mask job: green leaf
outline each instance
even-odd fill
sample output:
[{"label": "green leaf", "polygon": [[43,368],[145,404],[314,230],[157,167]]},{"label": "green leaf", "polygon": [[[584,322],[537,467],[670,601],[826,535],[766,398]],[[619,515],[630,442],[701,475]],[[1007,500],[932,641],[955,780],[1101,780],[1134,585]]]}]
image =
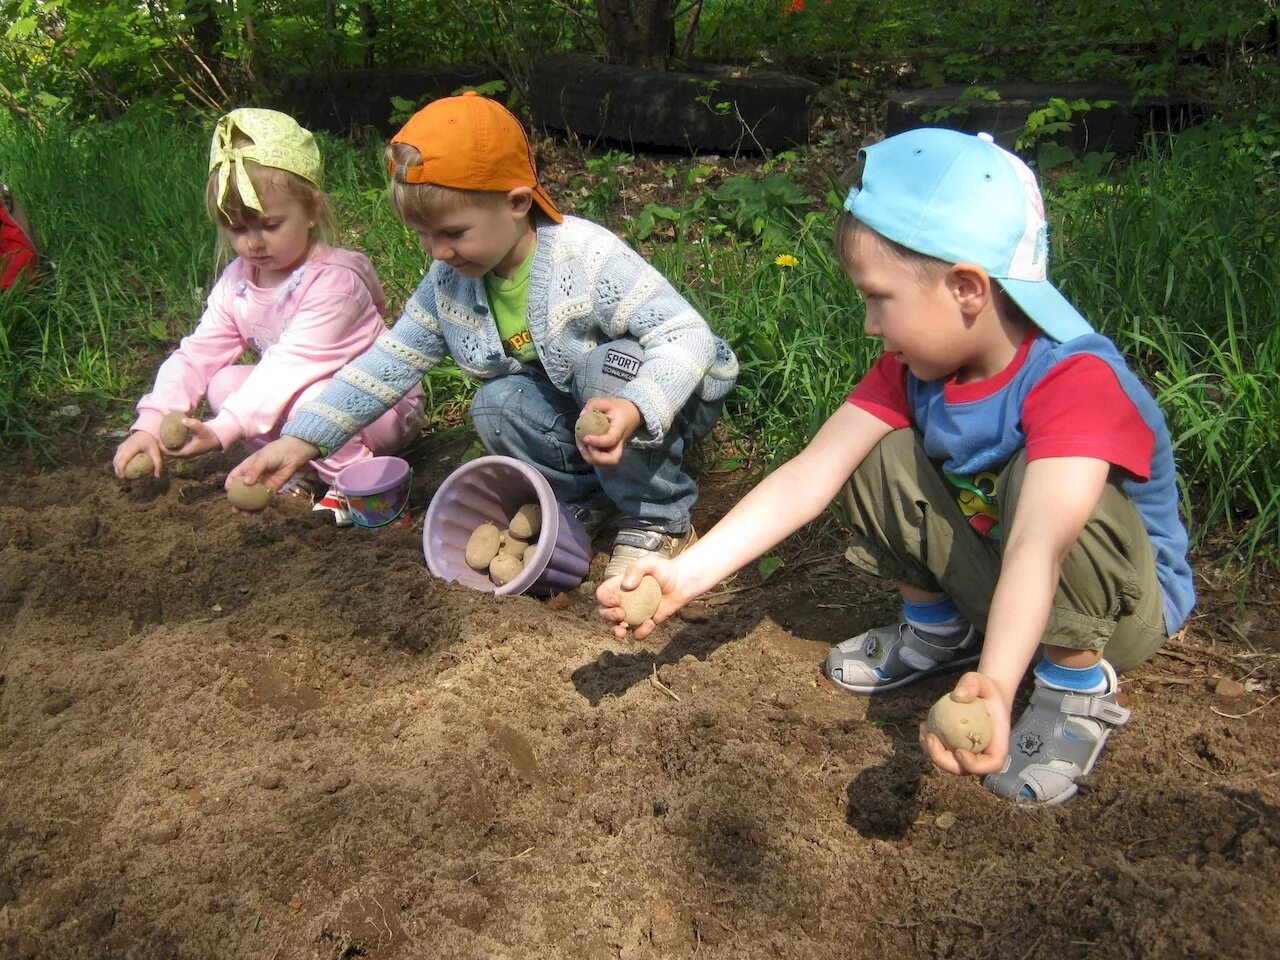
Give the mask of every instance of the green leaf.
[{"label": "green leaf", "polygon": [[26,40],[35,32],[38,22],[35,16],[25,16],[15,20],[6,31],[6,38],[12,40]]},{"label": "green leaf", "polygon": [[762,582],[767,581],[779,568],[783,566],[783,561],[775,555],[766,555],[757,564],[757,572]]}]

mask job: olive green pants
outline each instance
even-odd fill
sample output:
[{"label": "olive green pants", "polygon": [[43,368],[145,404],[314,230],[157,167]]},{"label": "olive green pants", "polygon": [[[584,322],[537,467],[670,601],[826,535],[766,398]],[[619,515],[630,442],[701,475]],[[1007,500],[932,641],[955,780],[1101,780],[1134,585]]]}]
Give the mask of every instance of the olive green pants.
[{"label": "olive green pants", "polygon": [[[956,500],[959,491],[927,456],[916,431],[901,428],[886,436],[856,470],[840,497],[854,531],[846,557],[859,569],[924,591],[946,593],[969,623],[984,632],[995,587],[1001,571],[1001,542],[982,535],[969,524]],[[1162,595],[1156,576],[1154,553],[1139,513],[1116,481],[1109,481],[1095,510],[1064,562],[1043,642],[1071,649],[1100,650],[1117,670],[1133,667],[1151,657],[1166,639]],[[998,477],[996,488],[1003,530],[1012,529],[1026,465],[1025,451],[1013,459]]]}]

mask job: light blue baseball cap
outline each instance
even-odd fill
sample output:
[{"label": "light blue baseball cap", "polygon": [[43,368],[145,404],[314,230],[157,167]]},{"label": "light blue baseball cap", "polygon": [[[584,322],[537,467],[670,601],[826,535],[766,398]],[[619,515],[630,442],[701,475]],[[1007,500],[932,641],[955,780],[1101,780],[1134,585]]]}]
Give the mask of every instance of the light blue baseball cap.
[{"label": "light blue baseball cap", "polygon": [[946,129],[924,128],[904,132],[860,151],[865,162],[861,185],[850,190],[843,207],[869,229],[913,251],[951,263],[968,262],[982,266],[1044,333],[1061,343],[1096,331],[1047,279],[1048,243],[1044,204],[1035,176],[1022,160],[996,145],[988,133],[972,135]]}]

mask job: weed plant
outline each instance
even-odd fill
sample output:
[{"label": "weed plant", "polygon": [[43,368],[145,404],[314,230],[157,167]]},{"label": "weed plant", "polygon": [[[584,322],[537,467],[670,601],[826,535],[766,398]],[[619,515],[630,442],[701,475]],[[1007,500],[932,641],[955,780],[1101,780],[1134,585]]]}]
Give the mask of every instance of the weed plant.
[{"label": "weed plant", "polygon": [[[1268,152],[1236,136],[1194,133],[1151,141],[1146,152],[1106,178],[1081,168],[1046,185],[1053,224],[1053,276],[1079,308],[1119,344],[1166,410],[1184,479],[1183,498],[1197,539],[1211,529],[1229,529],[1244,556],[1280,557],[1280,232],[1280,197]],[[55,266],[38,288],[0,296],[0,428],[5,442],[33,441],[50,408],[71,401],[106,409],[111,426],[124,426],[159,362],[195,324],[214,278],[214,230],[202,208],[208,130],[154,120],[46,130],[42,138],[0,119],[0,170],[28,206]],[[742,372],[727,411],[737,450],[759,453],[767,465],[792,454],[806,442],[874,360],[878,344],[863,335],[860,299],[832,254],[831,233],[839,197],[807,197],[785,171],[771,169],[710,191],[698,185],[695,167],[682,200],[609,225],[624,231],[694,301],[737,352]],[[383,280],[393,318],[427,266],[414,236],[395,220],[384,198],[380,145],[322,139],[328,190],[335,207],[340,244],[368,252]],[[473,386],[446,361],[426,379],[433,422],[456,422]]]},{"label": "weed plant", "polygon": [[211,232],[201,204],[202,165],[192,130],[171,124],[47,128],[42,136],[0,114],[0,169],[27,209],[48,250],[51,266],[37,287],[11,291],[0,298],[0,424],[6,437],[34,433],[30,405],[83,397],[102,399],[119,396],[132,382],[129,358],[134,351],[176,338],[180,321],[194,314],[210,268]]}]

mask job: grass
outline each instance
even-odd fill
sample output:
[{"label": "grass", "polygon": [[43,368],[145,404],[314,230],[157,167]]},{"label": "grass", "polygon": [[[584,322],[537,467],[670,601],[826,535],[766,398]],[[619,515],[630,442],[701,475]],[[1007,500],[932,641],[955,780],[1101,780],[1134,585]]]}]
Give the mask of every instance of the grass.
[{"label": "grass", "polygon": [[1198,134],[1158,141],[1141,161],[1124,169],[1113,182],[1066,181],[1058,193],[1064,231],[1074,243],[1062,247],[1058,270],[1064,287],[1132,361],[1166,411],[1183,479],[1184,502],[1198,534],[1225,525],[1246,555],[1280,556],[1280,278],[1280,232],[1275,227],[1280,198],[1273,176],[1257,180],[1264,167],[1220,138]]},{"label": "grass", "polygon": [[[1280,557],[1280,216],[1280,195],[1263,162],[1223,137],[1193,133],[1151,142],[1146,152],[1108,178],[1069,173],[1047,185],[1048,203],[1054,222],[1053,275],[1069,296],[1128,356],[1166,410],[1184,478],[1183,494],[1195,537],[1226,528],[1244,556]],[[0,116],[0,170],[31,210],[57,267],[36,290],[0,296],[0,435],[5,443],[36,443],[49,409],[71,401],[104,410],[111,426],[126,425],[159,360],[195,322],[215,275],[213,230],[201,207],[207,130],[156,120],[46,130],[42,138]],[[780,459],[802,446],[873,360],[877,345],[863,336],[859,299],[831,254],[832,200],[819,197],[797,206],[773,170],[771,187],[754,195],[748,183],[715,199],[691,183],[684,208],[639,231],[640,218],[611,225],[631,232],[660,270],[678,281],[738,353],[742,370],[727,416],[746,446]],[[379,144],[323,139],[326,174],[344,245],[364,250],[377,266],[394,310],[418,282],[425,262],[413,236],[393,219],[383,195]],[[456,368],[447,363],[431,373],[427,386],[435,422],[456,422],[472,387]],[[784,252],[799,261],[790,267],[774,263]]]},{"label": "grass", "polygon": [[134,352],[151,353],[176,339],[197,313],[209,272],[210,235],[200,202],[201,164],[193,131],[173,126],[102,126],[79,131],[50,128],[41,138],[0,118],[0,169],[27,206],[48,247],[54,269],[31,291],[12,291],[0,298],[0,366],[6,369],[0,401],[5,439],[35,433],[34,408],[73,399],[107,401],[125,396],[137,387],[129,359]]}]

